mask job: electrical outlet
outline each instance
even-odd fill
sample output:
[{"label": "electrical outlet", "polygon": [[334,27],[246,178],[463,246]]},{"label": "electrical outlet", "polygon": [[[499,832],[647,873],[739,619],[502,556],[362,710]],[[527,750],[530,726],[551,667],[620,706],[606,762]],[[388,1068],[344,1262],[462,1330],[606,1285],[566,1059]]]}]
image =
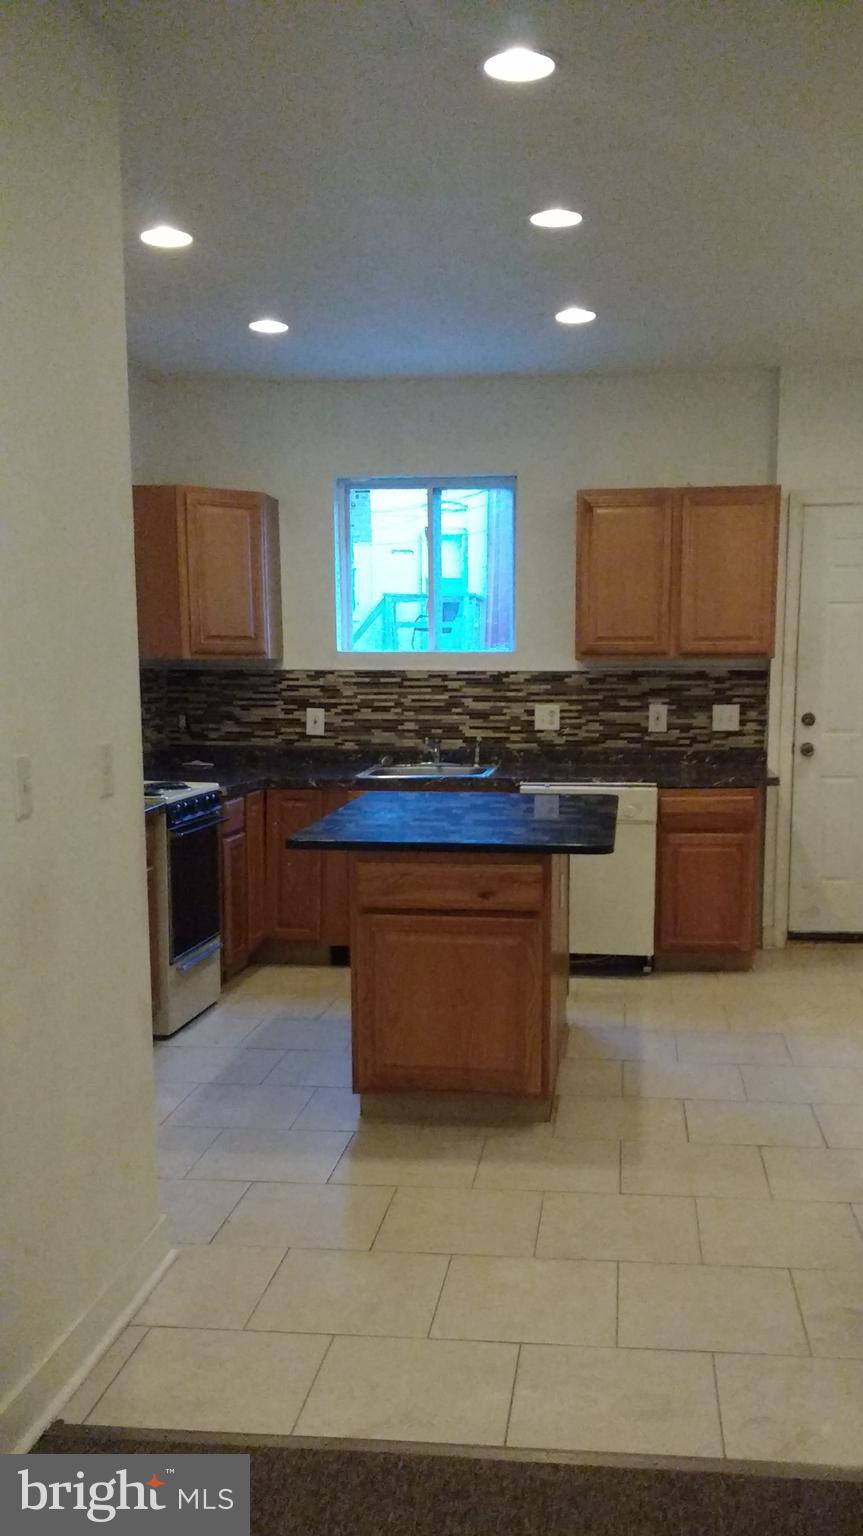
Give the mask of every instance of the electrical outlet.
[{"label": "electrical outlet", "polygon": [[665,733],[668,729],[668,704],[662,701],[653,700],[649,702],[648,719],[648,732],[653,733]]},{"label": "electrical outlet", "polygon": [[534,726],[537,731],[552,732],[560,731],[560,706],[555,704],[534,705]]},{"label": "electrical outlet", "polygon": [[714,705],[712,712],[712,725],[713,731],[724,732],[731,732],[740,730],[740,704],[726,704],[724,705]]},{"label": "electrical outlet", "polygon": [[16,793],[15,812],[16,820],[28,819],[33,814],[33,793],[31,759],[26,755],[15,756],[14,760],[16,784]]},{"label": "electrical outlet", "polygon": [[100,798],[108,798],[113,796],[115,792],[115,782],[113,752],[113,745],[109,742],[99,744],[98,752],[100,793]]},{"label": "electrical outlet", "polygon": [[306,734],[310,736],[323,736],[325,733],[325,710],[322,708],[306,708]]}]

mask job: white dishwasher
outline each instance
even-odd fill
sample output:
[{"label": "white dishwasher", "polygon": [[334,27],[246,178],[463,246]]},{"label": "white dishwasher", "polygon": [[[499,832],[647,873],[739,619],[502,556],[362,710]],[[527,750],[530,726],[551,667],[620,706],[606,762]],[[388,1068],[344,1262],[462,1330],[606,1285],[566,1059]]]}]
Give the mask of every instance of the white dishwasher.
[{"label": "white dishwasher", "polygon": [[658,793],[656,784],[584,783],[522,783],[521,793],[562,796],[569,794],[587,795],[614,794],[618,800],[615,846],[611,855],[583,855],[570,858],[570,954],[593,956],[640,956],[649,964],[654,954],[654,931]]}]

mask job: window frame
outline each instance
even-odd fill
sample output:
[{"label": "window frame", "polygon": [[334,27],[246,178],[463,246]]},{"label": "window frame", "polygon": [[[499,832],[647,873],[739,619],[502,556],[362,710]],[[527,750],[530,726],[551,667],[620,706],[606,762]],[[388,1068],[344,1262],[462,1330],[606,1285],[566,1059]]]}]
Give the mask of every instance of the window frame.
[{"label": "window frame", "polygon": [[[479,656],[490,657],[514,654],[516,647],[517,477],[513,474],[488,476],[470,474],[466,475],[428,476],[388,475],[336,477],[334,503],[335,636],[337,653],[346,655],[404,657],[410,654],[428,656]],[[347,578],[351,568],[350,542],[349,494],[352,490],[399,489],[423,489],[427,492],[428,569],[428,646],[420,653],[383,650],[358,651],[344,641],[352,635],[353,623],[350,582]],[[439,596],[436,589],[435,568],[439,561],[441,493],[447,489],[510,490],[512,504],[511,646],[506,649],[477,649],[466,651],[438,646],[436,642],[439,623]]]}]

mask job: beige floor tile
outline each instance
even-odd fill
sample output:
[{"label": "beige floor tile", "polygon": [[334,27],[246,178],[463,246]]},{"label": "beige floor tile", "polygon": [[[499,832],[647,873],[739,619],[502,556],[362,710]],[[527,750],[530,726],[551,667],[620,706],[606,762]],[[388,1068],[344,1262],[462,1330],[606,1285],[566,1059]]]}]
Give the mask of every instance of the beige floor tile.
[{"label": "beige floor tile", "polygon": [[702,1030],[713,1032],[728,1028],[728,1016],[725,1006],[717,1001],[714,995],[706,990],[703,996],[682,1001],[668,999],[655,1003],[651,1002],[627,1003],[625,1021],[627,1025],[639,1027],[644,1030],[659,1030],[673,1032]]},{"label": "beige floor tile", "polygon": [[474,1183],[476,1189],[581,1190],[614,1193],[619,1189],[619,1145],[613,1141],[570,1140],[523,1131],[505,1135],[496,1135],[487,1139]]},{"label": "beige floor tile", "polygon": [[704,1263],[715,1265],[743,1265],[810,1268],[849,1267],[863,1268],[863,1240],[848,1206],[793,1200],[774,1200],[764,1202],[742,1199],[721,1199],[706,1197],[697,1200],[698,1218]]},{"label": "beige floor tile", "polygon": [[711,1357],[706,1354],[671,1353],[641,1350],[524,1346],[521,1351],[507,1442],[512,1447],[612,1453],[717,1457],[723,1455]]},{"label": "beige floor tile", "polygon": [[863,1070],[863,1031],[858,1023],[857,1029],[839,1029],[815,1032],[789,1031],[786,1036],[791,1061],[800,1066],[837,1066]]},{"label": "beige floor tile", "polygon": [[297,1129],[342,1130],[354,1132],[358,1127],[360,1115],[360,1098],[349,1089],[337,1088],[317,1088],[294,1124]]},{"label": "beige floor tile", "polygon": [[686,1142],[686,1129],[682,1102],[669,1099],[655,1100],[623,1098],[603,1100],[560,1099],[555,1122],[555,1136],[580,1139],[647,1140],[665,1143]]},{"label": "beige floor tile", "polygon": [[157,1084],[172,1083],[198,1083],[253,1084],[262,1082],[284,1053],[276,1050],[221,1046],[183,1047],[172,1045],[158,1045],[154,1053],[154,1071]]},{"label": "beige floor tile", "polygon": [[772,1194],[777,1199],[855,1202],[863,1200],[863,1150],[777,1148],[764,1148],[763,1156]]},{"label": "beige floor tile", "polygon": [[468,1445],[503,1445],[518,1349],[508,1344],[422,1340],[336,1337],[298,1421],[296,1434]]},{"label": "beige floor tile", "polygon": [[216,1238],[217,1244],[259,1245],[305,1248],[366,1250],[370,1248],[394,1193],[392,1188],[380,1187],[257,1183],[252,1186],[235,1207]]},{"label": "beige floor tile", "polygon": [[764,1102],[773,1101],[786,1103],[853,1104],[863,1105],[863,1073],[847,1067],[756,1066],[743,1066],[742,1071],[748,1098]]},{"label": "beige floor tile", "polygon": [[184,1248],[134,1318],[137,1324],[194,1328],[242,1328],[245,1324],[283,1257],[283,1247],[233,1248],[211,1245]]},{"label": "beige floor tile", "polygon": [[804,1464],[827,1464],[859,1468],[863,1460],[863,1362],[816,1359],[772,1359],[748,1356],[717,1356],[716,1369],[727,1455],[731,1458],[764,1460]]},{"label": "beige floor tile", "polygon": [[557,1094],[580,1098],[606,1098],[620,1096],[622,1089],[622,1066],[621,1062],[569,1057],[561,1062],[556,1085]]},{"label": "beige floor tile", "polygon": [[657,1032],[644,1031],[623,1026],[579,1026],[570,1027],[567,1045],[567,1057],[584,1058],[599,1060],[660,1060],[673,1061],[675,1057],[675,1043],[673,1038]]},{"label": "beige floor tile", "polygon": [[622,1149],[621,1186],[623,1193],[665,1195],[705,1195],[755,1197],[768,1196],[769,1191],[758,1148],[752,1147],[731,1147],[704,1145],[666,1146],[645,1142],[624,1142]]},{"label": "beige floor tile", "polygon": [[798,1104],[727,1103],[686,1100],[686,1117],[690,1142],[695,1144],[716,1143],[730,1145],[819,1147],[822,1143],[822,1138],[810,1106]]},{"label": "beige floor tile", "polygon": [[544,1200],[536,1252],[541,1257],[693,1263],[701,1261],[694,1201],[688,1198],[638,1195],[550,1194]]},{"label": "beige floor tile", "polygon": [[343,1049],[338,1051],[287,1050],[267,1082],[289,1084],[306,1084],[317,1087],[349,1088],[351,1083],[351,1060],[349,1052]]},{"label": "beige floor tile", "polygon": [[816,978],[808,986],[795,980],[776,987],[762,988],[752,1002],[731,1003],[728,1007],[729,1024],[733,1027],[741,1025],[749,1029],[776,1029],[784,1032],[795,1031],[805,1032],[810,1028],[825,1026],[830,1030],[859,1024],[861,1000],[859,990],[852,984],[841,986],[827,986]]},{"label": "beige floor tile", "polygon": [[849,1148],[863,1149],[863,1104],[838,1104],[828,1105],[819,1103],[814,1106],[814,1111],[828,1146],[832,1148]]},{"label": "beige floor tile", "polygon": [[463,1188],[471,1187],[485,1139],[483,1131],[420,1126],[371,1126],[361,1125],[335,1171],[333,1182],[348,1183]]},{"label": "beige floor tile", "polygon": [[451,1261],[432,1329],[432,1337],[478,1340],[611,1346],[616,1342],[617,1269],[615,1264],[532,1258],[454,1257]]},{"label": "beige floor tile", "polygon": [[388,1210],[375,1243],[375,1248],[390,1251],[509,1256],[516,1257],[533,1255],[542,1198],[539,1193],[481,1190],[398,1189]]},{"label": "beige floor tile", "polygon": [[138,1427],[260,1434],[289,1434],[330,1343],[329,1339],[310,1335],[262,1334],[244,1330],[151,1329],[90,1415],[87,1422]]},{"label": "beige floor tile", "polygon": [[[310,1016],[299,1011],[301,1007],[309,1007],[305,1004],[298,1004],[296,1013],[282,1011],[261,1023],[246,1041],[246,1047],[273,1049],[283,1052],[287,1050],[309,1050],[323,1052],[337,1052],[349,1045],[350,1030],[340,1021],[327,1021],[316,1015],[313,1007]],[[321,1013],[325,1010],[321,1004]]]},{"label": "beige floor tile", "polygon": [[219,1004],[209,1010],[173,1036],[170,1042],[180,1048],[209,1046],[236,1046],[242,1044],[267,1015],[266,1005],[260,1001],[238,1001],[233,1004]]},{"label": "beige floor tile", "polygon": [[325,1182],[333,1171],[349,1139],[348,1133],[301,1130],[270,1130],[230,1129],[222,1131],[191,1172],[189,1178],[264,1180],[303,1183]]},{"label": "beige floor tile", "polygon": [[187,1173],[218,1134],[218,1129],[205,1126],[176,1124],[172,1121],[159,1127],[157,1142],[158,1166],[159,1177],[166,1179],[180,1179]]},{"label": "beige floor tile", "polygon": [[178,1180],[161,1180],[159,1186],[160,1209],[168,1218],[174,1241],[183,1244],[209,1243],[248,1188],[248,1182],[190,1180],[185,1178]]},{"label": "beige floor tile", "polygon": [[83,1423],[94,1408],[102,1395],[145,1336],[147,1331],[145,1327],[132,1325],[125,1328],[104,1353],[96,1365],[69,1399],[63,1404],[60,1417],[70,1423]]},{"label": "beige floor tile", "polygon": [[863,1279],[858,1271],[804,1270],[795,1271],[794,1280],[812,1352],[816,1356],[857,1359],[863,1360]]},{"label": "beige floor tile", "polygon": [[321,1251],[294,1249],[289,1252],[247,1325],[252,1329],[349,1335],[428,1336],[449,1260],[443,1255]]},{"label": "beige floor tile", "polygon": [[620,1265],[618,1341],[621,1347],[783,1354],[807,1354],[808,1348],[788,1270],[722,1266],[625,1263]]},{"label": "beige floor tile", "polygon": [[170,1126],[195,1128],[206,1127],[244,1129],[289,1129],[311,1097],[313,1089],[306,1087],[288,1087],[276,1085],[270,1079],[266,1083],[242,1085],[202,1084],[195,1088],[173,1114],[168,1122]]},{"label": "beige floor tile", "polygon": [[337,1021],[349,1024],[351,1016],[350,998],[340,998],[329,1004],[322,1018],[327,1021]]},{"label": "beige floor tile", "polygon": [[579,988],[569,993],[566,1010],[567,1020],[572,1025],[581,1025],[588,1028],[596,1026],[623,1024],[625,1015],[625,1002],[623,993],[609,993],[601,994],[593,992],[586,993],[583,989]]},{"label": "beige floor tile", "polygon": [[690,1063],[625,1062],[624,1067],[624,1097],[651,1099],[673,1099],[742,1100],[745,1095],[739,1068],[734,1064]]},{"label": "beige floor tile", "polygon": [[173,1112],[194,1089],[194,1084],[186,1082],[176,1083],[156,1082],[154,1090],[155,1100],[155,1112],[157,1122],[162,1122]]},{"label": "beige floor tile", "polygon": [[677,1055],[680,1062],[729,1063],[733,1064],[756,1063],[788,1063],[790,1059],[783,1034],[776,1032],[757,1033],[731,1030],[714,1032],[680,1031],[677,1035]]}]

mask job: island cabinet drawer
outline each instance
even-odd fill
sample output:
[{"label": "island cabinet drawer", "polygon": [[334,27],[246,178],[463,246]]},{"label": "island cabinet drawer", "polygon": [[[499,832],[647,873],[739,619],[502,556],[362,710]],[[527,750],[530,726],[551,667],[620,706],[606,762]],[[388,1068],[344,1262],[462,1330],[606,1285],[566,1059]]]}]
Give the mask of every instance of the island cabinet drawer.
[{"label": "island cabinet drawer", "polygon": [[500,855],[457,856],[452,854],[398,855],[390,853],[383,857],[360,854],[355,856],[353,871],[354,898],[359,911],[438,910],[533,912],[542,909],[544,896],[543,870],[539,861],[528,857],[503,860]]}]

